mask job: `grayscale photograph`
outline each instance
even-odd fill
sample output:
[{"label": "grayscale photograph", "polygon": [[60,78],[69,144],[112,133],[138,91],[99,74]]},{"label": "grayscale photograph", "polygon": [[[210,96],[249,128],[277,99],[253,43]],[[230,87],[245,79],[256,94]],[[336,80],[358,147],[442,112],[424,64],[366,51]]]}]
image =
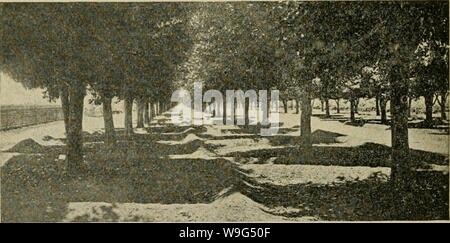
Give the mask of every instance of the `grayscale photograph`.
[{"label": "grayscale photograph", "polygon": [[[0,3],[0,119],[1,223],[48,222],[153,222],[206,223],[243,222],[278,223],[351,221],[356,222],[449,221],[449,1],[240,1],[198,2],[114,2]],[[254,232],[256,237],[270,232],[261,228]],[[177,236],[190,237],[188,228]]]}]

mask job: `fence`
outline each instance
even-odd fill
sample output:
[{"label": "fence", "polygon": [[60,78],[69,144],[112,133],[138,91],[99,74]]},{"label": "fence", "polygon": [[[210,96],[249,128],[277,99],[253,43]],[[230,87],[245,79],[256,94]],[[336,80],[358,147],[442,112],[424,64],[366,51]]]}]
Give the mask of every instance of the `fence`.
[{"label": "fence", "polygon": [[61,107],[51,106],[2,106],[0,109],[0,130],[5,130],[23,127],[33,125],[45,123],[54,121],[63,120],[63,113]]}]

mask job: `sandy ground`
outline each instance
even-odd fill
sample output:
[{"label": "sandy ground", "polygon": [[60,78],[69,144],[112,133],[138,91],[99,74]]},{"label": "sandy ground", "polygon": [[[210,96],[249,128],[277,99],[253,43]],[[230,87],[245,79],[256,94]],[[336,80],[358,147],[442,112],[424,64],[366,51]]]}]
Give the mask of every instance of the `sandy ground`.
[{"label": "sandy ground", "polygon": [[288,218],[268,213],[269,209],[241,194],[236,192],[223,198],[220,198],[209,204],[148,204],[126,203],[115,204],[98,202],[86,203],[70,203],[68,207],[69,211],[65,220],[66,222],[81,221],[116,221],[125,222],[129,221],[156,222],[255,222],[260,222],[307,221],[315,221],[319,219],[312,217],[302,217]]},{"label": "sandy ground", "polygon": [[[362,127],[358,127],[344,124],[344,123],[333,121],[327,121],[321,120],[316,117],[313,117],[312,122],[312,129],[315,130],[320,129],[348,135],[344,139],[345,142],[339,145],[346,146],[357,146],[367,142],[371,142],[391,146],[391,131],[389,126],[377,124],[366,124]],[[409,128],[409,144],[411,149],[433,152],[448,155],[449,151],[449,147],[448,130],[447,132],[436,129],[421,129]],[[288,121],[294,120],[291,115],[288,115]]]},{"label": "sandy ground", "polygon": [[[81,202],[69,202],[67,206],[68,212],[63,221],[152,221],[177,222],[184,221],[206,222],[229,221],[300,221],[321,220],[316,216],[285,217],[270,213],[271,209],[238,192],[224,193],[211,203],[183,204],[135,203]],[[383,167],[300,165],[249,164],[238,164],[242,169],[247,170],[248,175],[261,183],[283,186],[306,184],[331,185],[353,181],[364,180],[376,174],[384,180],[388,180],[391,168]],[[276,148],[268,139],[262,138],[257,139],[247,138],[232,139],[225,137],[237,135],[229,131],[238,128],[234,126],[208,126],[206,132],[196,135],[193,128],[187,128],[181,132],[168,132],[163,135],[178,135],[183,138],[179,140],[161,140],[157,143],[169,145],[183,145],[198,141],[206,145],[219,146],[214,150],[201,146],[194,153],[181,155],[167,155],[173,159],[184,159],[189,158],[212,159],[224,156],[229,153]],[[347,125],[339,121],[323,120],[313,116],[312,121],[312,131],[320,130],[343,134],[338,138],[340,143],[326,144],[318,144],[314,146],[334,146],[351,147],[370,142],[390,146],[390,137],[391,133],[388,126],[376,124],[366,124],[362,127]],[[50,123],[3,132],[0,132],[0,148],[3,152],[25,138],[32,138],[37,142],[44,145],[54,145],[55,140],[48,141],[44,137],[64,138],[64,129],[62,121]],[[438,129],[409,129],[410,148],[448,155],[448,134]],[[83,124],[84,131],[91,133],[101,130],[103,125],[101,117],[85,117]],[[280,113],[281,120],[284,124],[282,128],[292,128],[299,125],[299,115],[291,113],[287,114]],[[1,167],[15,154],[1,152],[0,157]],[[122,128],[123,115],[119,114],[114,117],[116,128]],[[436,166],[432,169],[448,172],[448,166]],[[165,116],[158,116],[154,121],[155,125],[162,120],[169,122]],[[285,136],[299,136],[299,130],[286,133]],[[277,211],[288,212],[290,208],[278,207]],[[147,130],[142,129],[135,132],[139,134],[148,134]],[[202,135],[217,137],[211,140],[203,138]],[[235,163],[234,158],[226,158]],[[281,148],[286,146],[277,146]]]},{"label": "sandy ground", "polygon": [[251,164],[253,165],[243,165],[242,168],[252,170],[252,174],[262,183],[269,183],[275,185],[284,185],[313,184],[319,184],[323,185],[344,183],[348,181],[364,180],[375,174],[383,175],[386,182],[390,172],[390,168],[382,167],[375,167],[377,168],[358,166],[347,167],[341,166],[327,166],[305,165],[270,165],[272,164],[257,165]]}]

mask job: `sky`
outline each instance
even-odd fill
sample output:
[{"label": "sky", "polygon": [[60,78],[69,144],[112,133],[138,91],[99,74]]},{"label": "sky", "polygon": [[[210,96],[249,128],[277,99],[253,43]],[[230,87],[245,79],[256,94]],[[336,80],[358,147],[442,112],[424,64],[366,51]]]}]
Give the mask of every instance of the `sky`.
[{"label": "sky", "polygon": [[[55,105],[61,106],[61,104],[58,98],[55,102],[49,102],[47,98],[43,98],[44,89],[27,89],[22,86],[22,84],[16,81],[6,74],[0,71],[0,106],[7,105],[36,105],[38,106]],[[87,94],[84,101],[84,105],[86,109],[90,109],[94,108],[98,109],[102,107],[96,106],[92,104],[89,104],[89,100],[92,99],[92,95]],[[113,100],[112,106],[114,110],[121,110],[123,106],[122,102],[118,102],[117,98]]]},{"label": "sky", "polygon": [[60,105],[59,101],[53,102],[49,102],[48,99],[43,98],[43,89],[26,89],[18,82],[17,82],[7,75],[7,74],[0,72],[0,105]]}]

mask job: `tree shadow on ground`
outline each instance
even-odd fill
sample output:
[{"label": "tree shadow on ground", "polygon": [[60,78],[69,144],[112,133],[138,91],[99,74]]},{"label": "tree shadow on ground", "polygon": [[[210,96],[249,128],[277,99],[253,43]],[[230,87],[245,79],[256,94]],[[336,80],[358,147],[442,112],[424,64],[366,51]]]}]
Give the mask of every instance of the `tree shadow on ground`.
[{"label": "tree shadow on ground", "polygon": [[[108,146],[104,144],[104,135],[100,133],[93,133],[83,137],[84,142],[83,150],[85,153],[95,157],[96,160],[101,161],[107,160],[109,156],[103,156],[106,154],[121,160],[125,160],[130,157],[134,158],[145,159],[165,157],[169,155],[186,154],[190,154],[196,151],[201,147],[211,151],[222,146],[207,143],[203,140],[191,140],[177,144],[166,144],[158,143],[161,139],[159,135],[149,134],[133,134],[128,140],[124,136],[118,135],[116,143]],[[21,141],[5,152],[13,153],[32,154],[42,154],[53,159],[57,159],[57,157],[66,153],[66,145],[42,145],[32,139],[26,139]],[[176,135],[176,138],[182,140],[188,136],[187,134]],[[61,139],[63,143],[67,139]]]},{"label": "tree shadow on ground", "polygon": [[[311,133],[312,144],[325,144],[342,143],[337,138],[346,136],[346,135],[338,133],[318,129]],[[287,145],[292,145],[301,144],[303,139],[299,136],[268,136],[270,137],[266,137],[270,142],[270,144],[274,146]]]},{"label": "tree shadow on ground", "polygon": [[[200,159],[178,159],[158,158],[154,156],[141,156],[148,153],[138,149],[135,153],[124,153],[119,150],[103,151],[99,147],[97,153],[87,152],[85,159],[89,166],[89,171],[81,177],[67,177],[65,162],[54,157],[50,154],[23,154],[11,158],[1,170],[1,189],[2,221],[9,222],[61,221],[67,213],[67,203],[72,202],[111,202],[161,203],[165,204],[178,203],[210,203],[226,188],[234,187],[252,199],[274,209],[270,213],[277,214],[276,206],[291,207],[296,211],[278,213],[286,217],[315,215],[324,220],[364,220],[389,219],[399,217],[391,215],[392,197],[396,195],[381,180],[349,182],[337,185],[293,185],[281,186],[270,184],[255,184],[251,187],[242,181],[251,181],[236,164],[223,159],[204,160]],[[448,176],[443,179],[439,176],[422,180],[419,174],[416,179],[425,185],[418,191],[413,193],[412,198],[419,198],[406,207],[407,219],[442,219],[445,215],[444,208],[448,210],[448,203],[442,195],[448,195],[448,189],[437,188],[437,186],[448,185]],[[328,160],[313,160],[313,163],[346,164],[346,160],[336,161],[336,158],[347,157],[341,150],[330,150],[328,156]],[[288,158],[298,157],[298,154],[290,154],[285,150],[277,150],[275,155],[283,155]],[[369,151],[380,151],[381,146],[369,144]],[[360,161],[369,161],[374,155],[369,153],[368,157],[354,159]],[[146,140],[137,140],[135,146],[141,148]],[[351,152],[346,152],[356,157],[362,150]],[[314,151],[316,157],[325,151]],[[423,159],[429,158],[430,154],[421,155]],[[257,152],[264,156],[265,150]]]},{"label": "tree shadow on ground", "polygon": [[1,210],[3,222],[37,222],[60,221],[63,215],[66,211],[66,206],[64,200],[67,190],[62,186],[68,183],[69,179],[62,173],[64,166],[63,162],[59,163],[52,158],[47,157],[43,155],[24,155],[13,156],[2,168],[1,173]]},{"label": "tree shadow on ground", "polygon": [[193,133],[197,134],[199,133],[203,133],[207,131],[207,128],[204,126],[186,126],[168,125],[164,125],[166,126],[154,127],[146,127],[145,129],[150,133],[163,134],[167,133],[167,135],[170,135],[170,133],[176,134]]},{"label": "tree shadow on ground", "polygon": [[[188,134],[200,134],[206,132],[207,128],[204,126],[183,126],[165,125],[167,126],[155,127],[147,127],[143,128],[145,133],[140,133],[136,131],[129,137],[126,136],[125,129],[121,128],[115,130],[117,140],[159,140],[163,139],[170,140],[177,140],[184,137]],[[98,131],[91,134],[85,134],[83,137],[83,141],[88,143],[91,142],[99,142],[103,141],[105,136],[104,131]],[[66,141],[63,138],[62,141]]]},{"label": "tree shadow on ground", "polygon": [[[209,140],[246,139],[253,139],[254,141],[258,141],[264,139],[268,139],[273,146],[290,145],[302,144],[302,138],[297,135],[285,135],[287,134],[300,131],[298,127],[296,128],[280,128],[277,135],[263,137],[257,134],[240,134],[241,129],[223,129],[226,131],[233,131],[232,134],[217,135],[199,134],[197,135],[201,138]],[[339,137],[343,137],[347,135],[327,131],[319,129],[312,132],[312,144],[322,144],[341,143],[342,141],[338,140]]]},{"label": "tree shadow on ground", "polygon": [[448,121],[440,119],[441,118],[433,118],[432,122],[430,123],[424,120],[418,121],[412,121],[408,123],[408,127],[411,128],[422,129],[426,129],[435,128],[445,130],[448,132],[449,128],[449,124]]},{"label": "tree shadow on ground", "polygon": [[[352,181],[325,185],[312,184],[278,185],[257,182],[251,179],[246,183],[241,185],[241,192],[256,201],[265,205],[271,209],[266,212],[287,217],[314,216],[322,220],[427,220],[448,219],[448,187],[449,179],[447,174],[428,172],[418,172],[414,177],[414,187],[406,191],[398,191],[384,178],[376,173],[366,180]],[[400,197],[408,198],[407,202],[396,207],[396,203]],[[280,207],[289,208],[289,211],[279,209]]]},{"label": "tree shadow on ground", "polygon": [[353,121],[347,120],[339,120],[339,122],[344,124],[345,125],[353,126],[358,127],[362,127],[367,123],[366,120],[362,119],[363,118],[358,118]]},{"label": "tree shadow on ground", "polygon": [[329,121],[338,121],[342,120],[345,121],[349,119],[349,118],[344,116],[343,114],[332,114],[328,115],[324,114],[312,114],[312,117],[316,117],[322,120]]},{"label": "tree shadow on ground", "polygon": [[[259,163],[266,163],[266,161],[276,164],[298,164],[321,165],[352,166],[391,167],[391,147],[373,143],[366,143],[356,147],[321,146],[313,146],[312,150],[312,154],[310,158],[305,157],[304,147],[295,147],[293,146],[289,147],[265,149],[240,152],[232,152],[225,155],[226,157],[251,158],[258,158]],[[425,169],[429,169],[431,164],[448,165],[448,157],[440,154],[418,150],[410,149],[410,155],[412,166]]]},{"label": "tree shadow on ground", "polygon": [[366,123],[380,121],[379,123],[381,124],[381,120],[373,119],[355,118],[354,122],[350,120],[350,117],[345,116],[342,114],[338,114],[328,115],[328,116],[324,114],[313,114],[312,116],[320,119],[323,121],[337,121],[344,124],[345,125],[360,127],[363,127]]},{"label": "tree shadow on ground", "polygon": [[[85,160],[89,169],[84,175],[76,177],[68,177],[66,173],[66,164],[64,160],[57,158],[64,146],[36,146],[28,141],[18,153],[27,153],[12,157],[1,169],[1,191],[2,221],[7,222],[24,222],[61,221],[66,215],[68,202],[110,202],[161,203],[165,204],[178,203],[211,203],[226,188],[233,188],[273,209],[279,206],[296,208],[295,212],[283,212],[279,214],[287,217],[307,215],[317,215],[320,219],[333,220],[364,220],[389,219],[401,217],[409,219],[440,219],[448,217],[448,196],[448,187],[442,189],[442,185],[448,185],[448,175],[444,178],[439,175],[422,174],[417,177],[422,186],[409,197],[415,199],[405,209],[405,215],[392,215],[392,198],[398,194],[394,193],[387,184],[376,177],[370,180],[334,185],[288,185],[282,186],[258,183],[245,176],[245,172],[238,165],[221,158],[207,160],[199,159],[168,159],[169,154],[189,154],[202,147],[211,150],[217,148],[200,139],[181,144],[170,145],[158,143],[162,136],[158,134],[135,134],[128,140],[124,139],[123,130],[118,130],[118,143],[114,146],[104,146],[102,133],[85,134]],[[380,144],[365,144],[354,148],[342,147],[313,147],[313,159],[307,160],[303,157],[302,148],[290,147],[238,152],[228,154],[239,158],[254,157],[262,159],[276,157],[273,162],[277,164],[299,164],[389,166],[390,148]],[[411,150],[412,160],[424,167],[423,163],[448,164],[448,157],[428,152]],[[321,130],[314,135],[322,143],[332,142],[342,135]],[[199,137],[203,137],[204,127],[175,136],[181,140],[191,133],[199,132]],[[266,137],[273,144],[288,144],[295,141],[281,141],[276,137]],[[107,214],[112,220],[117,217],[110,209],[105,208]],[[171,127],[164,131],[172,132],[186,131]],[[276,214],[276,210],[269,213]]]},{"label": "tree shadow on ground", "polygon": [[[270,124],[266,125],[261,125],[263,124],[259,123],[255,125],[238,125],[237,128],[231,129],[221,129],[222,132],[226,132],[234,134],[258,134],[258,136],[261,132],[261,129],[266,129],[271,128],[271,125]],[[279,122],[277,125],[280,131],[281,129],[284,124],[283,122]],[[291,129],[292,128],[287,128],[287,130]]]},{"label": "tree shadow on ground", "polygon": [[242,139],[252,139],[256,141],[257,141],[262,138],[261,137],[261,136],[257,134],[224,134],[218,135],[202,134],[198,134],[199,137],[208,140],[223,140]]},{"label": "tree shadow on ground", "polygon": [[47,155],[19,155],[12,158],[2,167],[1,176],[1,189],[2,221],[7,222],[49,222],[61,221],[67,213],[67,206],[69,202],[150,203],[161,203],[165,204],[180,203],[208,203],[213,202],[223,190],[237,184],[241,180],[242,174],[236,164],[223,159],[204,160],[200,159],[151,159],[145,160],[131,157],[124,161],[114,155],[103,153],[100,161],[95,155],[87,154],[85,159],[89,166],[88,172],[77,177],[67,177],[65,161],[55,160]]},{"label": "tree shadow on ground", "polygon": [[[447,130],[447,132],[449,128],[449,124],[439,119],[434,119],[432,123],[429,123],[423,120],[419,121],[409,121],[408,124],[408,128],[421,129],[438,129]],[[354,121],[344,120],[340,120],[338,121],[347,125],[361,127],[362,127],[367,124],[373,124],[390,126],[391,125],[391,121],[390,119],[383,123],[382,123],[380,119],[367,119],[359,118]]]},{"label": "tree shadow on ground", "polygon": [[41,144],[30,138],[29,139],[25,139],[19,142],[9,149],[4,151],[4,152],[15,153],[22,153],[31,154],[35,153],[38,154],[42,153],[59,154],[64,152],[65,150],[65,146],[63,145],[56,145],[46,146]]},{"label": "tree shadow on ground", "polygon": [[[356,118],[355,121],[351,121],[350,118],[343,115],[333,115],[327,116],[323,114],[313,114],[312,117],[317,117],[323,121],[337,121],[346,125],[360,127],[362,127],[367,124],[373,124],[391,126],[391,119],[387,119],[384,123],[379,119]],[[425,129],[442,129],[448,131],[449,127],[448,121],[438,118],[434,118],[432,123],[427,122],[424,120],[410,120],[408,123],[408,128]]]}]

